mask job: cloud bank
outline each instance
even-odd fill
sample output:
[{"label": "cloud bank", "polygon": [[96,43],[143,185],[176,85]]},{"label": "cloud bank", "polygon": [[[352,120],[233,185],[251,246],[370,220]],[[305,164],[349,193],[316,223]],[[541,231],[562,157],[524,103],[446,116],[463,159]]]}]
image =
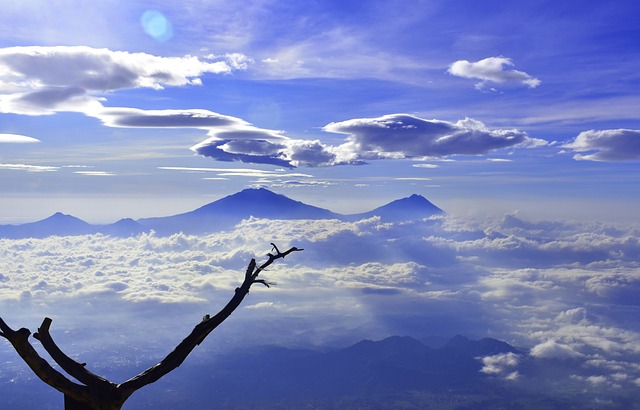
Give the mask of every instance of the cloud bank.
[{"label": "cloud bank", "polygon": [[[52,318],[57,342],[98,372],[114,380],[126,380],[134,370],[148,367],[168,353],[205,315],[217,312],[233,294],[251,257],[262,261],[271,241],[283,248],[296,245],[306,250],[275,264],[263,276],[277,286],[254,288],[239,310],[207,339],[194,354],[203,364],[219,353],[260,344],[284,345],[289,347],[346,346],[366,338],[377,340],[392,335],[408,335],[418,338],[462,334],[475,339],[490,337],[507,341],[524,352],[477,357],[480,372],[501,382],[558,394],[589,388],[592,393],[614,398],[618,392],[634,391],[640,378],[640,327],[637,320],[640,290],[640,227],[573,223],[562,221],[530,222],[508,214],[501,220],[463,220],[441,217],[406,223],[383,223],[376,217],[355,222],[323,220],[280,221],[250,218],[227,231],[205,236],[174,235],[160,238],[150,233],[124,239],[98,235],[0,241],[0,309],[9,325],[37,329],[45,315]],[[0,360],[7,364],[2,373],[22,384],[26,370],[9,347],[0,350]]]},{"label": "cloud bank", "polygon": [[246,307],[259,313],[240,314],[233,331],[245,336],[253,328],[244,326],[255,319],[272,321],[279,331],[265,331],[263,341],[282,342],[297,337],[297,344],[378,338],[391,334],[410,334],[416,336],[464,334],[475,337],[493,336],[531,348],[534,358],[570,358],[618,360],[640,354],[640,332],[633,312],[638,309],[640,256],[639,227],[595,224],[587,226],[563,222],[527,222],[510,214],[501,221],[466,221],[443,217],[408,223],[381,223],[377,217],[356,222],[247,220],[229,231],[200,237],[177,234],[166,238],[148,234],[130,238],[115,238],[99,235],[41,239],[1,240],[0,255],[3,261],[1,301],[17,306],[11,311],[16,321],[35,308],[39,315],[54,314],[80,326],[85,319],[68,309],[92,302],[118,303],[125,313],[149,306],[159,311],[184,309],[200,316],[229,297],[251,257],[262,258],[270,241],[284,248],[295,244],[306,251],[265,273],[265,277],[278,283],[275,288],[253,291]]},{"label": "cloud bank", "polygon": [[530,88],[534,88],[540,85],[541,81],[522,71],[511,69],[514,65],[511,58],[501,57],[491,57],[475,62],[471,62],[467,60],[459,60],[451,64],[448,69],[449,74],[464,78],[482,80],[476,84],[476,88],[481,89],[489,83],[523,85]]}]

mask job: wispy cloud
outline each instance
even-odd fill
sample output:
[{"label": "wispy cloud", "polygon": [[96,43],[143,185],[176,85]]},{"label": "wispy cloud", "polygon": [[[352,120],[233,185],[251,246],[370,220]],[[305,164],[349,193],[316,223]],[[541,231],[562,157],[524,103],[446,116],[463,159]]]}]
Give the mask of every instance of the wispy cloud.
[{"label": "wispy cloud", "polygon": [[534,88],[540,85],[541,81],[522,71],[511,69],[514,65],[511,58],[501,57],[491,57],[475,62],[471,62],[467,60],[459,60],[453,63],[449,67],[448,72],[452,75],[464,78],[482,80],[476,84],[476,88],[483,89],[487,83],[493,83],[502,84],[507,83],[523,85]]},{"label": "wispy cloud", "polygon": [[272,178],[295,177],[311,178],[313,176],[309,174],[299,173],[289,173],[281,171],[272,171],[255,169],[239,168],[211,168],[177,167],[158,167],[158,169],[191,172],[215,172],[219,176],[223,177],[230,176],[242,176],[251,177]]},{"label": "wispy cloud", "polygon": [[422,163],[420,164],[414,164],[411,166],[418,168],[435,169],[440,167],[440,166],[436,164]]},{"label": "wispy cloud", "polygon": [[0,134],[0,143],[36,143],[41,141],[37,139],[32,137],[22,135],[14,134]]},{"label": "wispy cloud", "polygon": [[51,172],[58,171],[60,167],[50,166],[33,165],[23,164],[0,164],[0,169],[23,171],[32,172]]},{"label": "wispy cloud", "polygon": [[76,171],[73,173],[88,176],[114,176],[115,174],[116,173],[105,171]]}]

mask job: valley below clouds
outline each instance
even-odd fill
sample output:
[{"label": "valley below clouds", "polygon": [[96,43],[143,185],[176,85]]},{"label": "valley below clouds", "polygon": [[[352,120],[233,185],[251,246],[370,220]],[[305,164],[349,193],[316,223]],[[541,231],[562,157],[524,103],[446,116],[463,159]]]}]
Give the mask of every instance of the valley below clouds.
[{"label": "valley below clouds", "polygon": [[[233,294],[250,259],[264,260],[272,242],[284,250],[291,245],[306,249],[272,265],[261,277],[276,283],[271,289],[255,285],[241,308],[205,341],[189,360],[206,361],[210,355],[224,354],[238,348],[265,345],[318,349],[345,347],[364,339],[378,340],[394,335],[408,335],[418,339],[462,335],[477,339],[489,337],[508,342],[526,353],[477,358],[484,363],[483,372],[502,383],[534,386],[543,382],[540,368],[558,366],[564,370],[543,378],[554,390],[568,386],[602,392],[606,397],[626,394],[640,386],[640,329],[637,322],[640,300],[640,248],[638,226],[524,220],[512,213],[499,220],[464,220],[444,215],[416,221],[387,223],[375,217],[354,222],[331,220],[274,220],[250,218],[227,231],[198,236],[179,234],[163,237],[150,233],[122,239],[99,234],[35,239],[0,239],[0,302],[3,319],[13,328],[26,327],[34,332],[45,316],[53,318],[52,334],[62,349],[104,376],[119,382],[135,374],[122,374],[134,367],[141,371],[163,358],[207,314],[215,314]],[[14,386],[34,377],[7,343],[1,343],[0,356],[5,365],[1,384]]]}]

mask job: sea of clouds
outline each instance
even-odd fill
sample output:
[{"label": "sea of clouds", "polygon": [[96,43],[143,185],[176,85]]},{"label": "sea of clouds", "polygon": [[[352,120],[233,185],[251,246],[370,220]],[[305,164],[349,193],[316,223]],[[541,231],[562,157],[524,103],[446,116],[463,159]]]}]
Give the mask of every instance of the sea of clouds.
[{"label": "sea of clouds", "polygon": [[[145,234],[125,239],[99,235],[13,240],[0,239],[0,315],[12,328],[26,327],[35,332],[45,316],[53,318],[52,335],[66,354],[86,363],[91,370],[120,382],[135,374],[123,374],[121,369],[146,369],[173,349],[206,314],[214,314],[231,298],[251,257],[264,262],[273,242],[283,251],[292,245],[304,249],[276,262],[261,276],[277,284],[268,289],[256,283],[240,308],[195,351],[192,360],[243,346],[277,344],[292,347],[347,346],[364,338],[379,339],[393,335],[408,335],[418,338],[462,334],[471,338],[496,337],[529,352],[481,358],[484,373],[513,382],[527,378],[526,362],[572,363],[566,372],[557,373],[558,383],[576,383],[586,388],[618,391],[640,387],[640,243],[638,226],[560,221],[526,221],[511,213],[500,220],[462,220],[447,216],[406,223],[382,223],[377,217],[352,223],[333,220],[303,221],[252,219],[241,222],[233,230],[202,236]],[[0,344],[3,382],[17,383],[33,376],[5,339]],[[37,340],[32,343],[42,352]]]}]

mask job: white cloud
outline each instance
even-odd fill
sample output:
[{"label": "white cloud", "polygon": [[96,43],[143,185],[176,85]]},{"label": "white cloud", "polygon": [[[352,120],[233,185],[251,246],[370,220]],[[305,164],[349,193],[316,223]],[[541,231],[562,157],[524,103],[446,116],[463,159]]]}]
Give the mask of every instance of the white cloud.
[{"label": "white cloud", "polygon": [[500,375],[504,376],[508,380],[514,380],[518,378],[518,373],[513,370],[514,368],[518,366],[520,359],[518,355],[512,352],[483,357],[481,359],[483,366],[480,371],[486,374],[499,376]]},{"label": "white cloud", "polygon": [[500,84],[507,83],[511,83],[523,85],[533,88],[537,87],[541,82],[539,79],[535,78],[524,72],[513,69],[509,69],[514,65],[510,58],[502,57],[490,57],[476,62],[470,62],[466,60],[460,60],[453,63],[449,66],[448,72],[452,75],[464,78],[481,80],[481,82],[476,84],[476,88],[482,88],[488,83],[496,83]]},{"label": "white cloud", "polygon": [[571,142],[562,146],[577,152],[573,158],[577,160],[606,161],[614,162],[617,161],[635,161],[640,160],[640,130],[622,129],[610,130],[591,130],[582,132]]},{"label": "white cloud", "polygon": [[73,173],[88,176],[112,176],[116,175],[112,172],[104,171],[76,171]]},{"label": "white cloud", "polygon": [[22,135],[14,134],[0,134],[0,143],[36,143],[41,141],[35,138]]},{"label": "white cloud", "polygon": [[264,181],[268,187],[279,187],[288,188],[307,187],[311,186],[316,187],[324,187],[337,184],[335,182],[318,180],[296,180],[274,181],[266,179]]},{"label": "white cloud", "polygon": [[0,49],[0,64],[3,80],[13,79],[13,85],[27,89],[37,89],[45,87],[80,87],[86,90],[103,92],[112,90],[143,87],[161,89],[165,86],[197,85],[197,79],[205,73],[229,73],[233,69],[226,61],[205,62],[193,56],[177,57],[161,57],[143,53],[133,53],[80,46],[65,46],[49,47],[31,46],[29,47],[12,47]]},{"label": "white cloud", "polygon": [[25,171],[30,172],[53,172],[59,170],[59,167],[51,166],[32,165],[26,164],[0,164],[0,170],[4,169],[9,170]]},{"label": "white cloud", "polygon": [[135,128],[193,128],[206,130],[209,138],[190,148],[197,154],[220,161],[266,164],[284,167],[319,167],[363,163],[367,160],[397,158],[444,157],[454,155],[481,155],[501,148],[538,146],[546,144],[543,140],[531,138],[520,130],[490,130],[481,122],[467,118],[454,123],[436,120],[426,120],[403,114],[388,115],[377,118],[349,120],[325,125],[324,131],[348,134],[345,144],[329,145],[319,140],[307,140],[286,137],[283,131],[256,127],[242,119],[202,109],[187,109],[147,110],[123,107],[104,107],[105,92],[136,88],[162,89],[167,86],[201,85],[201,76],[207,73],[228,73],[237,69],[246,69],[251,60],[242,54],[232,53],[221,56],[210,55],[203,59],[191,56],[179,57],[160,57],[143,53],[131,53],[84,47],[35,47],[13,47],[0,49],[0,112],[30,115],[49,115],[58,112],[78,112],[100,119],[105,126]]},{"label": "white cloud", "polygon": [[539,358],[550,359],[548,358],[557,359],[565,359],[572,358],[581,357],[582,355],[569,346],[565,344],[558,343],[553,340],[549,340],[532,347],[530,354],[534,357]]}]

